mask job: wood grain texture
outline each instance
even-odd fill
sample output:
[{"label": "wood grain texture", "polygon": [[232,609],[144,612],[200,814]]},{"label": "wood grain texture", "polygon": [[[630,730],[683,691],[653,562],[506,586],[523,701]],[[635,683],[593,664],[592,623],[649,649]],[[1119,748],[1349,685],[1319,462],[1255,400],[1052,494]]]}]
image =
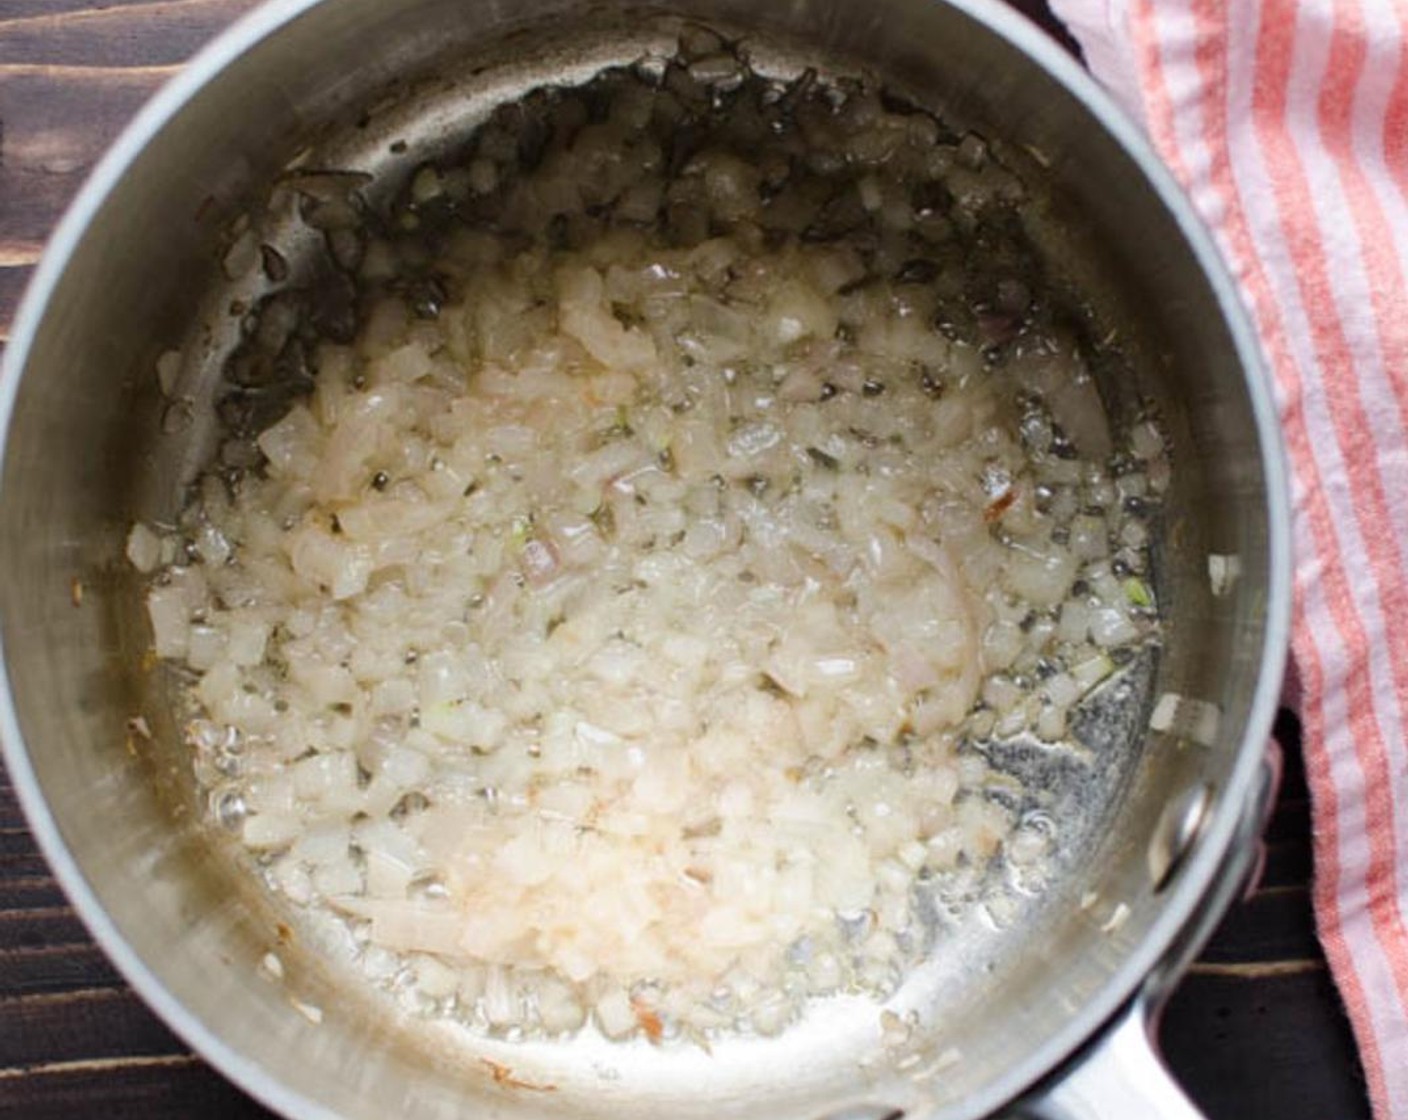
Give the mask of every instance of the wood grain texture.
[{"label": "wood grain texture", "polygon": [[139,1056],[168,1055],[185,1049],[129,988],[100,988],[10,996],[4,1001],[5,1030],[0,1035],[0,1070],[19,1069],[62,1063]]},{"label": "wood grain texture", "polygon": [[66,900],[56,881],[49,875],[17,876],[0,879],[0,911],[19,911],[66,905]]},{"label": "wood grain texture", "polygon": [[274,1120],[274,1115],[234,1090],[194,1056],[179,1054],[159,1058],[48,1067],[26,1075],[24,1093],[6,1094],[4,1078],[0,1076],[0,1120],[94,1120],[99,1117],[136,1120]]},{"label": "wood grain texture", "polygon": [[[0,265],[0,344],[8,340],[15,310],[32,273],[34,266],[26,264],[17,266]],[[0,231],[4,228],[0,223]],[[1,224],[4,217],[0,217]]]},{"label": "wood grain texture", "polygon": [[0,121],[5,122],[0,148],[0,270],[27,268],[36,263],[48,235],[104,150],[130,118],[175,69],[171,67],[101,68],[0,65]]},{"label": "wood grain texture", "polygon": [[1345,1025],[1328,1030],[1330,1016],[1338,1015],[1338,995],[1326,969],[1320,968],[1252,978],[1191,974],[1174,995],[1163,1017],[1162,1038],[1166,1056],[1191,1096],[1213,1120],[1368,1120],[1369,1113],[1357,1057]]},{"label": "wood grain texture", "polygon": [[81,943],[74,945],[58,944],[0,949],[0,991],[5,997],[106,987],[119,988],[125,986],[122,979],[95,944]]},{"label": "wood grain texture", "polygon": [[23,949],[57,945],[84,944],[88,939],[86,930],[74,913],[65,905],[32,909],[10,910],[0,914],[0,947],[7,949]]},{"label": "wood grain texture", "polygon": [[62,4],[59,11],[47,10],[0,21],[0,64],[101,67],[137,67],[168,66],[182,63],[219,31],[253,6],[251,0],[161,0],[105,8]]},{"label": "wood grain texture", "polygon": [[7,0],[0,8],[0,22],[8,22],[39,17],[53,17],[71,13],[81,14],[116,9],[148,6],[153,0]]},{"label": "wood grain texture", "polygon": [[[28,835],[7,777],[0,769],[0,1120],[77,1120],[100,1116],[166,1120],[270,1120],[267,1112],[213,1072],[147,1011],[88,937]],[[1172,999],[1163,1018],[1162,1038],[1169,1063],[1212,1120],[1368,1120],[1362,1077],[1340,1005],[1315,938],[1309,891],[1312,870],[1309,803],[1297,753],[1291,749],[1282,793],[1266,836],[1268,857],[1261,890],[1232,912]],[[8,337],[16,303],[52,227],[94,163],[125,122],[191,52],[253,3],[246,0],[0,0],[0,346]],[[1056,29],[1040,0],[1014,0],[1016,5]],[[1295,726],[1283,721],[1280,734],[1294,745]]]}]

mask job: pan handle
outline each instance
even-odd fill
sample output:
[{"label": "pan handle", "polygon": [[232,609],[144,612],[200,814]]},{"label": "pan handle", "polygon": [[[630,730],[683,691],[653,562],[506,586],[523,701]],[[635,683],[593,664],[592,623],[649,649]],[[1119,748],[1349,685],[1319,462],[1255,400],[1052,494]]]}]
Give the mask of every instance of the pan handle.
[{"label": "pan handle", "polygon": [[1082,1056],[1056,1080],[1023,1102],[1021,1116],[1036,1120],[1204,1120],[1203,1114],[1191,1101],[1167,1069],[1155,1048],[1149,1007],[1144,999],[1135,999]]},{"label": "pan handle", "polygon": [[1266,746],[1258,780],[1243,810],[1220,876],[1179,943],[1146,982],[1143,990],[1065,1070],[1022,1102],[1017,1115],[1033,1120],[1204,1120],[1203,1115],[1176,1082],[1158,1054],[1154,1033],[1159,1010],[1175,982],[1199,951],[1238,894],[1245,895],[1258,876],[1265,851],[1260,839],[1280,783],[1282,756],[1278,745],[1272,740]]}]

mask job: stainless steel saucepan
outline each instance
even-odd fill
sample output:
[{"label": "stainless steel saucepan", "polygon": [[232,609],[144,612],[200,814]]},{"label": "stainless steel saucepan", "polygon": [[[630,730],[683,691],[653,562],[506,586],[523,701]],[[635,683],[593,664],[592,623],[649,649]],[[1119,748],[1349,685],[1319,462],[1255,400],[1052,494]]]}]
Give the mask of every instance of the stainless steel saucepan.
[{"label": "stainless steel saucepan", "polygon": [[[178,1033],[244,1089],[287,1117],[679,1120],[953,1120],[1009,1110],[1053,1120],[1196,1116],[1150,1048],[1151,1016],[1252,867],[1275,768],[1265,745],[1283,668],[1289,601],[1287,496],[1274,413],[1243,311],[1204,231],[1137,131],[1064,53],[1008,8],[985,0],[515,0],[273,0],[219,39],[147,107],[106,158],[55,235],[13,329],[0,390],[4,446],[0,493],[0,619],[5,671],[0,691],[0,739],[31,826],[75,905],[122,972]],[[214,443],[209,405],[220,357],[239,325],[228,304],[260,293],[233,289],[220,273],[232,223],[308,145],[371,171],[436,154],[497,104],[543,82],[582,79],[602,66],[669,50],[685,19],[740,34],[760,69],[866,71],[908,98],[995,139],[1045,181],[1063,252],[1124,329],[1134,386],[1104,385],[1109,401],[1152,396],[1167,419],[1175,468],[1156,555],[1164,641],[1098,720],[1098,762],[1063,797],[1065,849],[1056,882],[1003,926],[956,930],[940,962],[894,997],[912,1027],[884,1030],[875,1006],[835,1000],[775,1039],[732,1039],[713,1048],[480,1039],[398,1015],[346,983],[280,926],[278,916],[200,819],[184,749],[149,664],[139,582],[121,557],[134,518],[171,518]],[[151,370],[171,347],[188,353],[175,404],[163,399]],[[274,948],[285,966],[278,984],[258,964]],[[126,729],[139,712],[152,724],[151,741]]]}]

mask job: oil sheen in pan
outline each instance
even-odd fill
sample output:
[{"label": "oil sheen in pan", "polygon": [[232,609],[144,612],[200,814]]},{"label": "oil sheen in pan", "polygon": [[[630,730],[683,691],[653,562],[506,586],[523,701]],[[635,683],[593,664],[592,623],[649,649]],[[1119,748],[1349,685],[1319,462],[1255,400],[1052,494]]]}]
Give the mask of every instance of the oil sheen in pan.
[{"label": "oil sheen in pan", "polygon": [[[1128,747],[1144,724],[1157,654],[1151,646],[1128,662],[1117,677],[1082,704],[1075,722],[1075,738],[1100,760],[1096,767],[1080,752],[1057,750],[1030,737],[1017,736],[992,745],[987,752],[998,768],[1013,775],[1024,792],[1014,807],[1035,831],[1048,830],[1060,821],[1060,862],[1075,861],[1085,852],[1085,838],[1095,835],[1128,772]],[[986,905],[974,911],[971,898],[943,897],[940,892],[926,892],[925,914],[944,943],[943,959],[915,976],[903,994],[930,1008],[936,992],[973,988],[971,980],[959,985],[952,980],[994,968],[1004,939],[993,940],[992,931],[1019,927],[1039,904],[1037,885],[1012,868],[1005,888],[987,892]],[[371,195],[384,183],[404,182],[451,135],[434,125],[435,115],[413,112],[409,118],[429,129],[432,141],[419,143],[406,136],[408,120],[398,120],[391,143],[368,141],[375,128],[358,133],[355,146],[307,156],[304,167],[352,169],[373,175],[364,182]],[[264,231],[279,247],[262,254],[262,272],[266,280],[306,276],[320,252],[323,239],[309,235],[299,222],[290,222],[286,236]],[[233,272],[241,271],[233,257],[248,248],[243,232],[237,231],[227,260]],[[250,307],[260,298],[258,288],[232,297],[235,304]],[[223,291],[218,300],[228,305],[233,300]],[[340,248],[334,239],[331,252],[335,258]]]}]

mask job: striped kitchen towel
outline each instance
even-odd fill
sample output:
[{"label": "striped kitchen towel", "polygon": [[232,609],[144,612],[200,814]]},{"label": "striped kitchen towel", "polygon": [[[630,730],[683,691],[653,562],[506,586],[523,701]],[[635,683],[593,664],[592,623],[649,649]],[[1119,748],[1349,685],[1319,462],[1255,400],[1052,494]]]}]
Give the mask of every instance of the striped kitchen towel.
[{"label": "striped kitchen towel", "polygon": [[1315,834],[1315,904],[1319,933],[1354,1027],[1377,1120],[1408,1120],[1408,602],[1408,0],[1052,0],[1096,75],[1141,122],[1215,234],[1258,326],[1269,359],[1292,465],[1296,569],[1291,701],[1302,716]]}]

